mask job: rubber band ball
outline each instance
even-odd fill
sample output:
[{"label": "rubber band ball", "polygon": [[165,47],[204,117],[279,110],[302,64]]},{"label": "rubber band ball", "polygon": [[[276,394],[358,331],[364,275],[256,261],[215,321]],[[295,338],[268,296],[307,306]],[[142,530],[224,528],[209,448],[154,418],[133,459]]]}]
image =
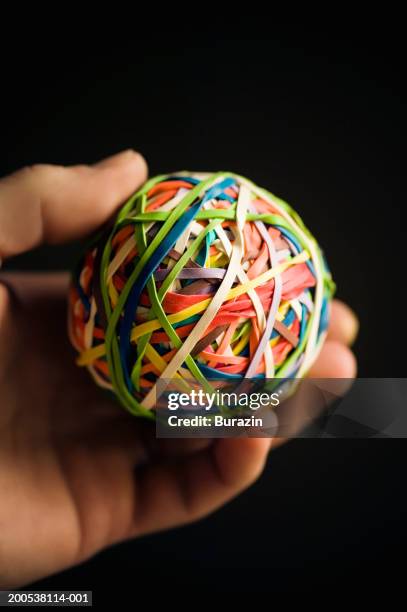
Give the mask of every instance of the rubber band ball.
[{"label": "rubber band ball", "polygon": [[153,177],[124,204],[109,227],[101,229],[84,252],[73,275],[69,293],[69,336],[77,352],[77,365],[87,368],[98,385],[111,391],[132,414],[154,417],[159,380],[186,379],[207,387],[214,380],[236,381],[259,378],[303,378],[317,357],[327,332],[329,306],[335,287],[321,249],[298,215],[287,203],[243,177],[229,172],[207,173],[184,172]]}]

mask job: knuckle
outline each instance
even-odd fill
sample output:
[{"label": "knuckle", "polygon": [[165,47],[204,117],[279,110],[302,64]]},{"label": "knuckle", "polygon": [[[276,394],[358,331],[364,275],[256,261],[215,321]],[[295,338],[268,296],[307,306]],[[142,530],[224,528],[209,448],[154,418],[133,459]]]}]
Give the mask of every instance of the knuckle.
[{"label": "knuckle", "polygon": [[58,176],[65,169],[61,166],[41,163],[36,163],[31,165],[27,165],[17,172],[17,176],[25,181],[32,182],[43,182],[50,179],[51,177]]}]

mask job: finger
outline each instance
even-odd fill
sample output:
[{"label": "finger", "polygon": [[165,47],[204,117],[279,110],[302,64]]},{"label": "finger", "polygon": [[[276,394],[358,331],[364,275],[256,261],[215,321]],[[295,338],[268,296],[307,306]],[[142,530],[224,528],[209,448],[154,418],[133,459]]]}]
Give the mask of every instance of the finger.
[{"label": "finger", "polygon": [[357,369],[357,365],[355,357],[351,350],[339,341],[327,339],[323,346],[319,355],[316,361],[311,368],[308,375],[311,378],[330,378],[353,379],[356,375]]},{"label": "finger", "polygon": [[145,180],[147,175],[146,163],[141,155],[133,151],[126,151],[92,166],[82,166],[64,167],[48,165],[36,165],[19,171],[0,180],[0,256],[4,258],[31,249],[44,241],[48,243],[56,243],[78,238],[88,233],[108,219],[118,205],[131,195]]},{"label": "finger", "polygon": [[[214,442],[209,438],[181,438],[177,439],[171,438],[160,438],[156,436],[156,425],[148,420],[140,419],[138,429],[138,437],[150,462],[168,459],[173,459],[187,456],[207,448]],[[134,420],[134,417],[130,417]]]},{"label": "finger", "polygon": [[280,429],[278,437],[273,438],[272,448],[275,449],[302,430],[306,424],[317,417],[327,406],[327,396],[325,395],[321,404],[321,397],[316,401],[313,390],[321,387],[322,379],[326,379],[326,390],[331,392],[332,400],[337,396],[342,396],[348,391],[357,372],[357,364],[354,356],[350,349],[340,342],[327,339],[322,348],[317,360],[308,373],[308,378],[314,379],[300,387],[290,404],[282,403],[282,409],[285,420],[284,434]]},{"label": "finger", "polygon": [[266,438],[230,439],[216,440],[210,448],[192,455],[186,460],[162,463],[141,468],[136,476],[134,526],[131,535],[138,535],[187,523],[205,516],[230,500],[256,480],[263,470],[270,446],[270,440]]},{"label": "finger", "polygon": [[328,338],[346,345],[351,346],[355,340],[359,329],[359,322],[354,312],[343,302],[339,300],[334,300],[331,305],[331,314],[328,332]]},{"label": "finger", "polygon": [[196,438],[174,439],[156,438],[152,439],[151,453],[162,458],[170,458],[186,456],[200,451],[209,447],[213,443],[213,439],[204,438],[200,439]]}]

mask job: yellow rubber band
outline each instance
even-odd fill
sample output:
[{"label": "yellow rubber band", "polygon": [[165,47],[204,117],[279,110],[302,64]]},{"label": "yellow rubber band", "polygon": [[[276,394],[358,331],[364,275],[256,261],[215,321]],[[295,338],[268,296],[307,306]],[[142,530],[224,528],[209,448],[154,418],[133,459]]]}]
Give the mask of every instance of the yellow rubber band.
[{"label": "yellow rubber band", "polygon": [[[257,287],[269,281],[278,274],[280,274],[289,267],[296,264],[304,262],[310,257],[308,251],[302,251],[301,253],[278,265],[246,283],[233,288],[228,293],[226,300],[230,300],[240,296]],[[205,310],[210,304],[213,298],[209,298],[191,306],[177,313],[168,316],[168,321],[172,324],[180,322]],[[77,364],[81,366],[89,365],[95,360],[105,355],[105,345],[101,344],[96,347],[83,351],[76,360]],[[161,325],[157,318],[134,327],[130,337],[133,342],[139,338],[160,329]]]}]

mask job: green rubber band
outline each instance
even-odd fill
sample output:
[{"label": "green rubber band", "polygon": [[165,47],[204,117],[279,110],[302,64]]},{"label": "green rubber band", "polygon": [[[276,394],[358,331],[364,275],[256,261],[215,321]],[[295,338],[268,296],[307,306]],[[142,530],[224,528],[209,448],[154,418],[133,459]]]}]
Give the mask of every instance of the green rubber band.
[{"label": "green rubber band", "polygon": [[[279,213],[259,213],[248,210],[244,219],[249,222],[261,222],[267,225],[292,231],[300,247],[312,252],[313,262],[317,264],[317,273],[319,281],[317,288],[317,303],[322,304],[321,299],[330,300],[335,292],[335,284],[323,258],[320,248],[298,214],[288,203],[243,177],[229,172],[218,172],[194,183],[171,210],[160,210],[146,211],[149,191],[156,185],[168,179],[178,180],[174,175],[164,174],[151,179],[130,197],[118,213],[108,238],[100,249],[100,289],[107,322],[104,337],[106,358],[109,376],[113,391],[123,406],[133,414],[154,418],[154,414],[151,410],[151,396],[149,409],[142,404],[140,380],[145,354],[154,332],[149,332],[137,338],[137,357],[129,375],[136,391],[135,396],[128,386],[128,372],[124,373],[120,350],[118,328],[126,303],[135,283],[139,282],[146,264],[154,252],[185,212],[219,180],[232,178],[249,187],[253,200],[263,197],[280,209]],[[162,303],[170,288],[181,272],[202,248],[202,243],[209,247],[213,238],[207,238],[212,231],[220,237],[219,227],[223,221],[235,221],[237,216],[237,203],[229,203],[227,208],[200,209],[193,220],[207,222],[199,233],[194,232],[192,241],[187,245],[158,287],[153,273],[145,284],[150,303],[146,321],[157,320],[160,327],[150,328],[163,330],[168,338],[168,343],[178,351],[183,349],[185,341],[178,334],[179,323],[172,325]],[[134,268],[129,275],[120,273],[110,288],[107,282],[107,274],[112,265],[114,251],[113,240],[121,229],[130,225],[134,226],[134,238],[137,255],[134,259]],[[287,376],[308,345],[305,371],[309,366],[311,353],[319,342],[318,321],[322,311],[314,308],[308,315],[300,342],[290,353],[275,373],[275,379],[281,379]],[[202,372],[196,359],[189,353],[182,363],[207,392],[211,393],[215,390]],[[240,323],[231,338],[230,345],[238,342],[251,329],[251,320]],[[161,225],[149,244],[148,227],[156,223]],[[292,224],[285,217],[285,213],[298,225],[298,231],[293,230]],[[167,370],[174,373],[178,363],[174,362]],[[95,344],[92,348],[97,348],[100,336],[95,334]],[[231,192],[227,191],[228,196],[238,191],[233,184]],[[100,241],[104,236],[104,229],[95,240]],[[124,283],[120,290],[116,291],[117,282]],[[86,310],[86,301],[82,294],[82,300]],[[116,268],[124,262],[117,260]],[[162,188],[168,190],[173,188],[169,185]],[[219,265],[223,265],[224,260],[222,255]],[[130,249],[132,245],[128,243],[125,249]],[[184,320],[181,325],[186,325],[189,320]],[[93,353],[100,356],[100,350]],[[256,353],[261,354],[259,346]],[[226,368],[225,372],[235,370]]]},{"label": "green rubber band", "polygon": [[[128,296],[144,265],[156,248],[165,237],[171,228],[186,210],[206,187],[212,184],[217,177],[221,177],[223,173],[216,173],[196,186],[182,199],[177,208],[173,210],[139,260],[123,289],[113,311],[110,307],[110,302],[106,311],[108,325],[106,331],[106,354],[112,379],[112,384],[117,395],[124,405],[128,406],[136,413],[146,411],[128,390],[125,384],[117,339],[115,331]],[[119,214],[118,219],[121,221],[135,203],[142,203],[142,196],[160,180],[164,178],[160,179],[154,179],[144,186],[142,190],[130,198]],[[105,279],[108,259],[111,252],[111,241],[115,232],[114,228],[103,252],[101,268],[101,278]],[[103,293],[106,308],[108,300],[107,287]]]}]

